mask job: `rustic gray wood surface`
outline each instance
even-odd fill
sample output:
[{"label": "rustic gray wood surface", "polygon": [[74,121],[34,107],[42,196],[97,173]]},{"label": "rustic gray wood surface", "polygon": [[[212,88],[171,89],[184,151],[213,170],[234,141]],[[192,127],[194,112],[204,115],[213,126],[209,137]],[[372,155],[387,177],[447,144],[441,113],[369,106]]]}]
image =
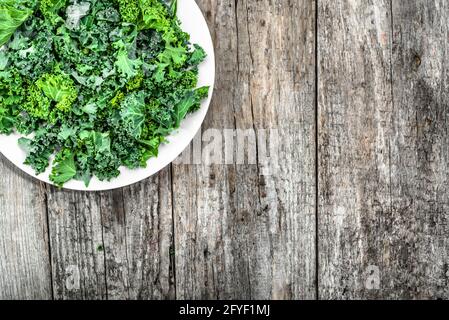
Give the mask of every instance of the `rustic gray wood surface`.
[{"label": "rustic gray wood surface", "polygon": [[[156,175],[132,186],[107,192],[90,193],[59,190],[27,177],[0,155],[0,299],[284,299],[449,298],[449,226],[449,159],[447,54],[448,50],[449,6],[444,0],[382,1],[343,0],[197,0],[208,22],[215,45],[217,78],[213,102],[201,132],[179,160]],[[247,133],[249,143],[245,149],[255,150],[255,160],[249,153],[243,162],[236,147],[224,142],[237,131]],[[221,141],[222,159],[207,153],[207,147],[215,138]],[[266,149],[270,149],[271,162],[262,162]],[[218,164],[204,164],[211,156]]]},{"label": "rustic gray wood surface", "polygon": [[448,128],[447,44],[449,7],[446,1],[318,1],[319,26],[318,31],[319,60],[318,113],[319,150],[318,243],[318,292],[320,298],[448,298],[448,256],[449,242],[447,221],[449,217],[448,188],[449,179]]}]

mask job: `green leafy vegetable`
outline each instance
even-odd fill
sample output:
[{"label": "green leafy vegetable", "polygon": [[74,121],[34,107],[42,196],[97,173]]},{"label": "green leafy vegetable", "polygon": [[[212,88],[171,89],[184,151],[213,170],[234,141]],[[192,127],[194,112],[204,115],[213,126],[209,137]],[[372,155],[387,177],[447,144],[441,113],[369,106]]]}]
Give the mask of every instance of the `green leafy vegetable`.
[{"label": "green leafy vegetable", "polygon": [[122,17],[123,21],[131,23],[137,23],[138,21],[140,12],[138,0],[118,0],[119,6],[119,10]]},{"label": "green leafy vegetable", "polygon": [[0,46],[4,45],[10,38],[16,30],[18,28],[27,20],[32,13],[31,9],[24,7],[21,8],[21,1],[16,2],[12,0],[2,0],[0,3]]},{"label": "green leafy vegetable", "polygon": [[57,102],[56,108],[62,111],[66,111],[70,110],[72,103],[76,100],[77,96],[77,92],[74,86],[74,82],[68,76],[61,74],[44,74],[36,83],[37,87],[43,91],[47,98]]},{"label": "green leafy vegetable", "polygon": [[189,35],[182,31],[176,16],[177,2],[165,0],[0,0],[0,134],[9,134],[16,131],[25,135],[17,141],[27,155],[25,163],[29,165],[39,174],[52,165],[50,178],[58,187],[73,179],[83,181],[87,186],[94,175],[101,180],[111,180],[119,175],[121,165],[130,168],[145,167],[149,158],[158,156],[159,145],[166,142],[166,136],[179,127],[188,113],[197,110],[209,91],[207,87],[197,88],[199,64],[206,58],[203,48],[189,42]]},{"label": "green leafy vegetable", "polygon": [[120,49],[117,56],[117,60],[115,64],[120,72],[125,76],[125,77],[130,78],[136,75],[139,71],[139,67],[141,66],[142,62],[137,59],[133,60],[128,57],[129,55],[127,51],[121,50]]},{"label": "green leafy vegetable", "polygon": [[55,164],[53,168],[51,173],[50,178],[56,185],[62,186],[66,182],[72,179],[77,174],[76,165],[74,159],[74,155],[69,149],[65,149],[56,155]]},{"label": "green leafy vegetable", "polygon": [[9,60],[7,56],[4,52],[0,51],[0,71],[4,71],[8,64],[8,60]]},{"label": "green leafy vegetable", "polygon": [[64,8],[66,4],[66,0],[40,0],[40,3],[39,8],[42,13],[46,19],[47,19],[53,24],[55,24],[58,20],[62,20],[61,19],[57,14],[60,9]]},{"label": "green leafy vegetable", "polygon": [[208,91],[208,87],[202,87],[193,92],[189,91],[185,97],[176,105],[175,112],[175,127],[179,127],[181,120],[185,118],[186,114],[191,111],[193,111],[199,107],[201,100],[207,96]]},{"label": "green leafy vegetable", "polygon": [[124,123],[130,133],[134,138],[138,139],[141,137],[144,125],[145,119],[145,115],[144,113],[145,109],[144,92],[140,92],[136,94],[129,95],[122,104],[122,109],[121,114]]}]

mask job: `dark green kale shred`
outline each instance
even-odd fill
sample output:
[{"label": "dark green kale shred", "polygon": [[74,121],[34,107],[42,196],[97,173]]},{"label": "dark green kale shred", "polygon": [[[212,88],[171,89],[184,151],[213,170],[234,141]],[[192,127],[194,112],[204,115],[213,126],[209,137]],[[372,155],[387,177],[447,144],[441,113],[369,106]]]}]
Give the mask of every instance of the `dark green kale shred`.
[{"label": "dark green kale shred", "polygon": [[101,180],[109,180],[119,175],[120,166],[131,168],[145,167],[148,159],[157,156],[160,144],[166,141],[165,137],[178,127],[187,114],[198,110],[202,100],[208,96],[209,87],[197,88],[199,64],[205,59],[206,53],[200,46],[190,44],[188,34],[182,31],[176,15],[176,0],[85,0],[81,1],[63,0],[0,0],[0,127],[0,134],[10,134],[16,131],[26,136],[18,140],[19,144],[27,153],[26,163],[39,174],[52,165],[50,180],[60,186],[72,179],[84,181],[87,186],[94,175]]}]

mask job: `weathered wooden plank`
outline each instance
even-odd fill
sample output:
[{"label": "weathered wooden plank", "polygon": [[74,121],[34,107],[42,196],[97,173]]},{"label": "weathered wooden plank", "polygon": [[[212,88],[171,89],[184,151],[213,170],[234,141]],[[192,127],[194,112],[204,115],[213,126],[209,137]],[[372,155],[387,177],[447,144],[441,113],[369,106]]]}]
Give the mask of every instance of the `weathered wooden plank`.
[{"label": "weathered wooden plank", "polygon": [[[390,160],[389,137],[391,130],[392,99],[391,82],[391,22],[389,1],[368,2],[364,1],[323,1],[318,2],[319,85],[318,89],[319,173],[319,205],[318,260],[319,297],[342,299],[381,296],[380,290],[369,290],[365,283],[371,273],[370,266],[374,266],[373,273],[380,269],[384,273],[388,272],[388,264],[398,257],[385,255],[391,246],[386,221],[393,219],[390,208]],[[383,289],[390,284],[382,281]]]},{"label": "weathered wooden plank", "polygon": [[[228,213],[234,205],[229,199],[235,192],[228,180],[235,178],[235,169],[217,165],[209,166],[197,165],[175,165],[173,169],[173,193],[175,233],[175,258],[177,299],[194,298],[232,298],[238,295],[249,297],[249,282],[248,267],[242,252],[243,248],[238,243],[239,239],[231,234],[232,222],[228,224]],[[234,1],[197,1],[209,23],[215,45],[216,55],[221,58],[217,61],[216,71],[217,77],[214,98],[202,130],[209,128],[234,128],[233,101],[229,94],[234,91],[233,85],[238,81],[235,69],[237,65],[236,48],[237,39],[235,7]],[[220,112],[220,105],[226,106],[227,112]],[[232,248],[225,245],[234,239]],[[225,50],[233,54],[222,55]],[[217,43],[218,34],[221,40]],[[201,163],[201,152],[198,162]],[[234,216],[237,211],[233,208]],[[196,150],[191,151],[196,154]]]},{"label": "weathered wooden plank", "polygon": [[16,169],[10,162],[0,155],[0,286],[0,299],[52,299],[50,260],[48,240],[45,195],[45,186]]},{"label": "weathered wooden plank", "polygon": [[394,100],[393,131],[391,139],[391,208],[394,219],[388,226],[392,243],[391,250],[384,253],[396,257],[393,266],[388,273],[387,279],[394,283],[392,296],[411,298],[449,298],[448,280],[449,248],[449,137],[448,129],[449,111],[448,49],[449,15],[449,5],[447,1],[441,0],[427,1],[417,0],[404,2],[393,1],[393,96]]},{"label": "weathered wooden plank", "polygon": [[171,184],[170,168],[169,166],[156,175],[132,186],[101,194],[104,245],[106,261],[106,274],[108,299],[173,299],[175,295],[174,278],[171,251],[173,239]]},{"label": "weathered wooden plank", "polygon": [[49,229],[51,249],[53,278],[54,299],[106,299],[105,270],[102,233],[102,228],[99,195],[94,193],[80,192],[62,190],[52,187],[48,187],[48,203]]},{"label": "weathered wooden plank", "polygon": [[171,181],[169,167],[157,175],[138,184],[122,189],[98,193],[92,193],[65,191],[51,188],[48,197],[48,206],[53,267],[53,284],[56,299],[151,299],[174,298],[174,284],[170,249],[172,245]]},{"label": "weathered wooden plank", "polygon": [[447,88],[445,76],[445,59],[447,32],[447,5],[442,1],[416,1],[412,2],[386,1],[371,2],[349,1],[320,1],[318,10],[319,60],[319,224],[319,298],[434,298],[447,296],[447,185],[448,181],[447,122]]},{"label": "weathered wooden plank", "polygon": [[[198,1],[210,25],[217,55],[217,77],[214,100],[202,130],[202,163],[198,165],[173,165],[173,181],[177,298],[313,298],[315,294],[315,161],[314,57],[315,15],[313,1],[211,1]],[[267,138],[262,136],[262,129],[275,129],[281,142],[278,148],[279,163],[260,164]],[[251,137],[261,136],[260,141],[254,139],[245,150],[256,150],[242,164],[240,160],[242,143],[234,138],[234,147],[224,142],[224,136],[241,135],[244,130]],[[212,138],[223,142],[217,147],[218,153],[229,148],[234,153],[212,158],[216,164],[208,165],[206,159]]]}]

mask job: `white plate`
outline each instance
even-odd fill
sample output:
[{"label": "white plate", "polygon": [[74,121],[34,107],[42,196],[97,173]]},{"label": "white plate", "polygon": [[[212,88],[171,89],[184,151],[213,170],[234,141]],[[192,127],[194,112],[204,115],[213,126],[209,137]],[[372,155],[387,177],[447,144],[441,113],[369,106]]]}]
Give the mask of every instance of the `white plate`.
[{"label": "white plate", "polygon": [[[198,86],[210,86],[209,97],[203,101],[201,108],[194,113],[188,115],[186,119],[182,121],[180,128],[167,137],[169,143],[160,146],[158,157],[149,160],[146,168],[133,169],[133,170],[122,167],[120,169],[120,175],[110,181],[99,181],[95,176],[91,181],[89,186],[85,187],[84,182],[72,180],[63,185],[65,189],[92,191],[108,190],[123,187],[137,182],[147,178],[156,173],[172,162],[186,148],[200,128],[208,109],[212,97],[215,75],[215,61],[213,45],[207,24],[199,8],[194,0],[178,0],[178,16],[182,24],[181,26],[184,31],[189,33],[191,37],[191,42],[201,45],[208,55],[205,61],[199,66],[199,79]],[[52,184],[49,179],[51,168],[49,167],[46,172],[36,175],[31,167],[23,164],[26,156],[24,152],[18,145],[17,140],[21,137],[17,133],[9,136],[0,135],[0,152],[15,165],[28,174],[42,181]]]}]

